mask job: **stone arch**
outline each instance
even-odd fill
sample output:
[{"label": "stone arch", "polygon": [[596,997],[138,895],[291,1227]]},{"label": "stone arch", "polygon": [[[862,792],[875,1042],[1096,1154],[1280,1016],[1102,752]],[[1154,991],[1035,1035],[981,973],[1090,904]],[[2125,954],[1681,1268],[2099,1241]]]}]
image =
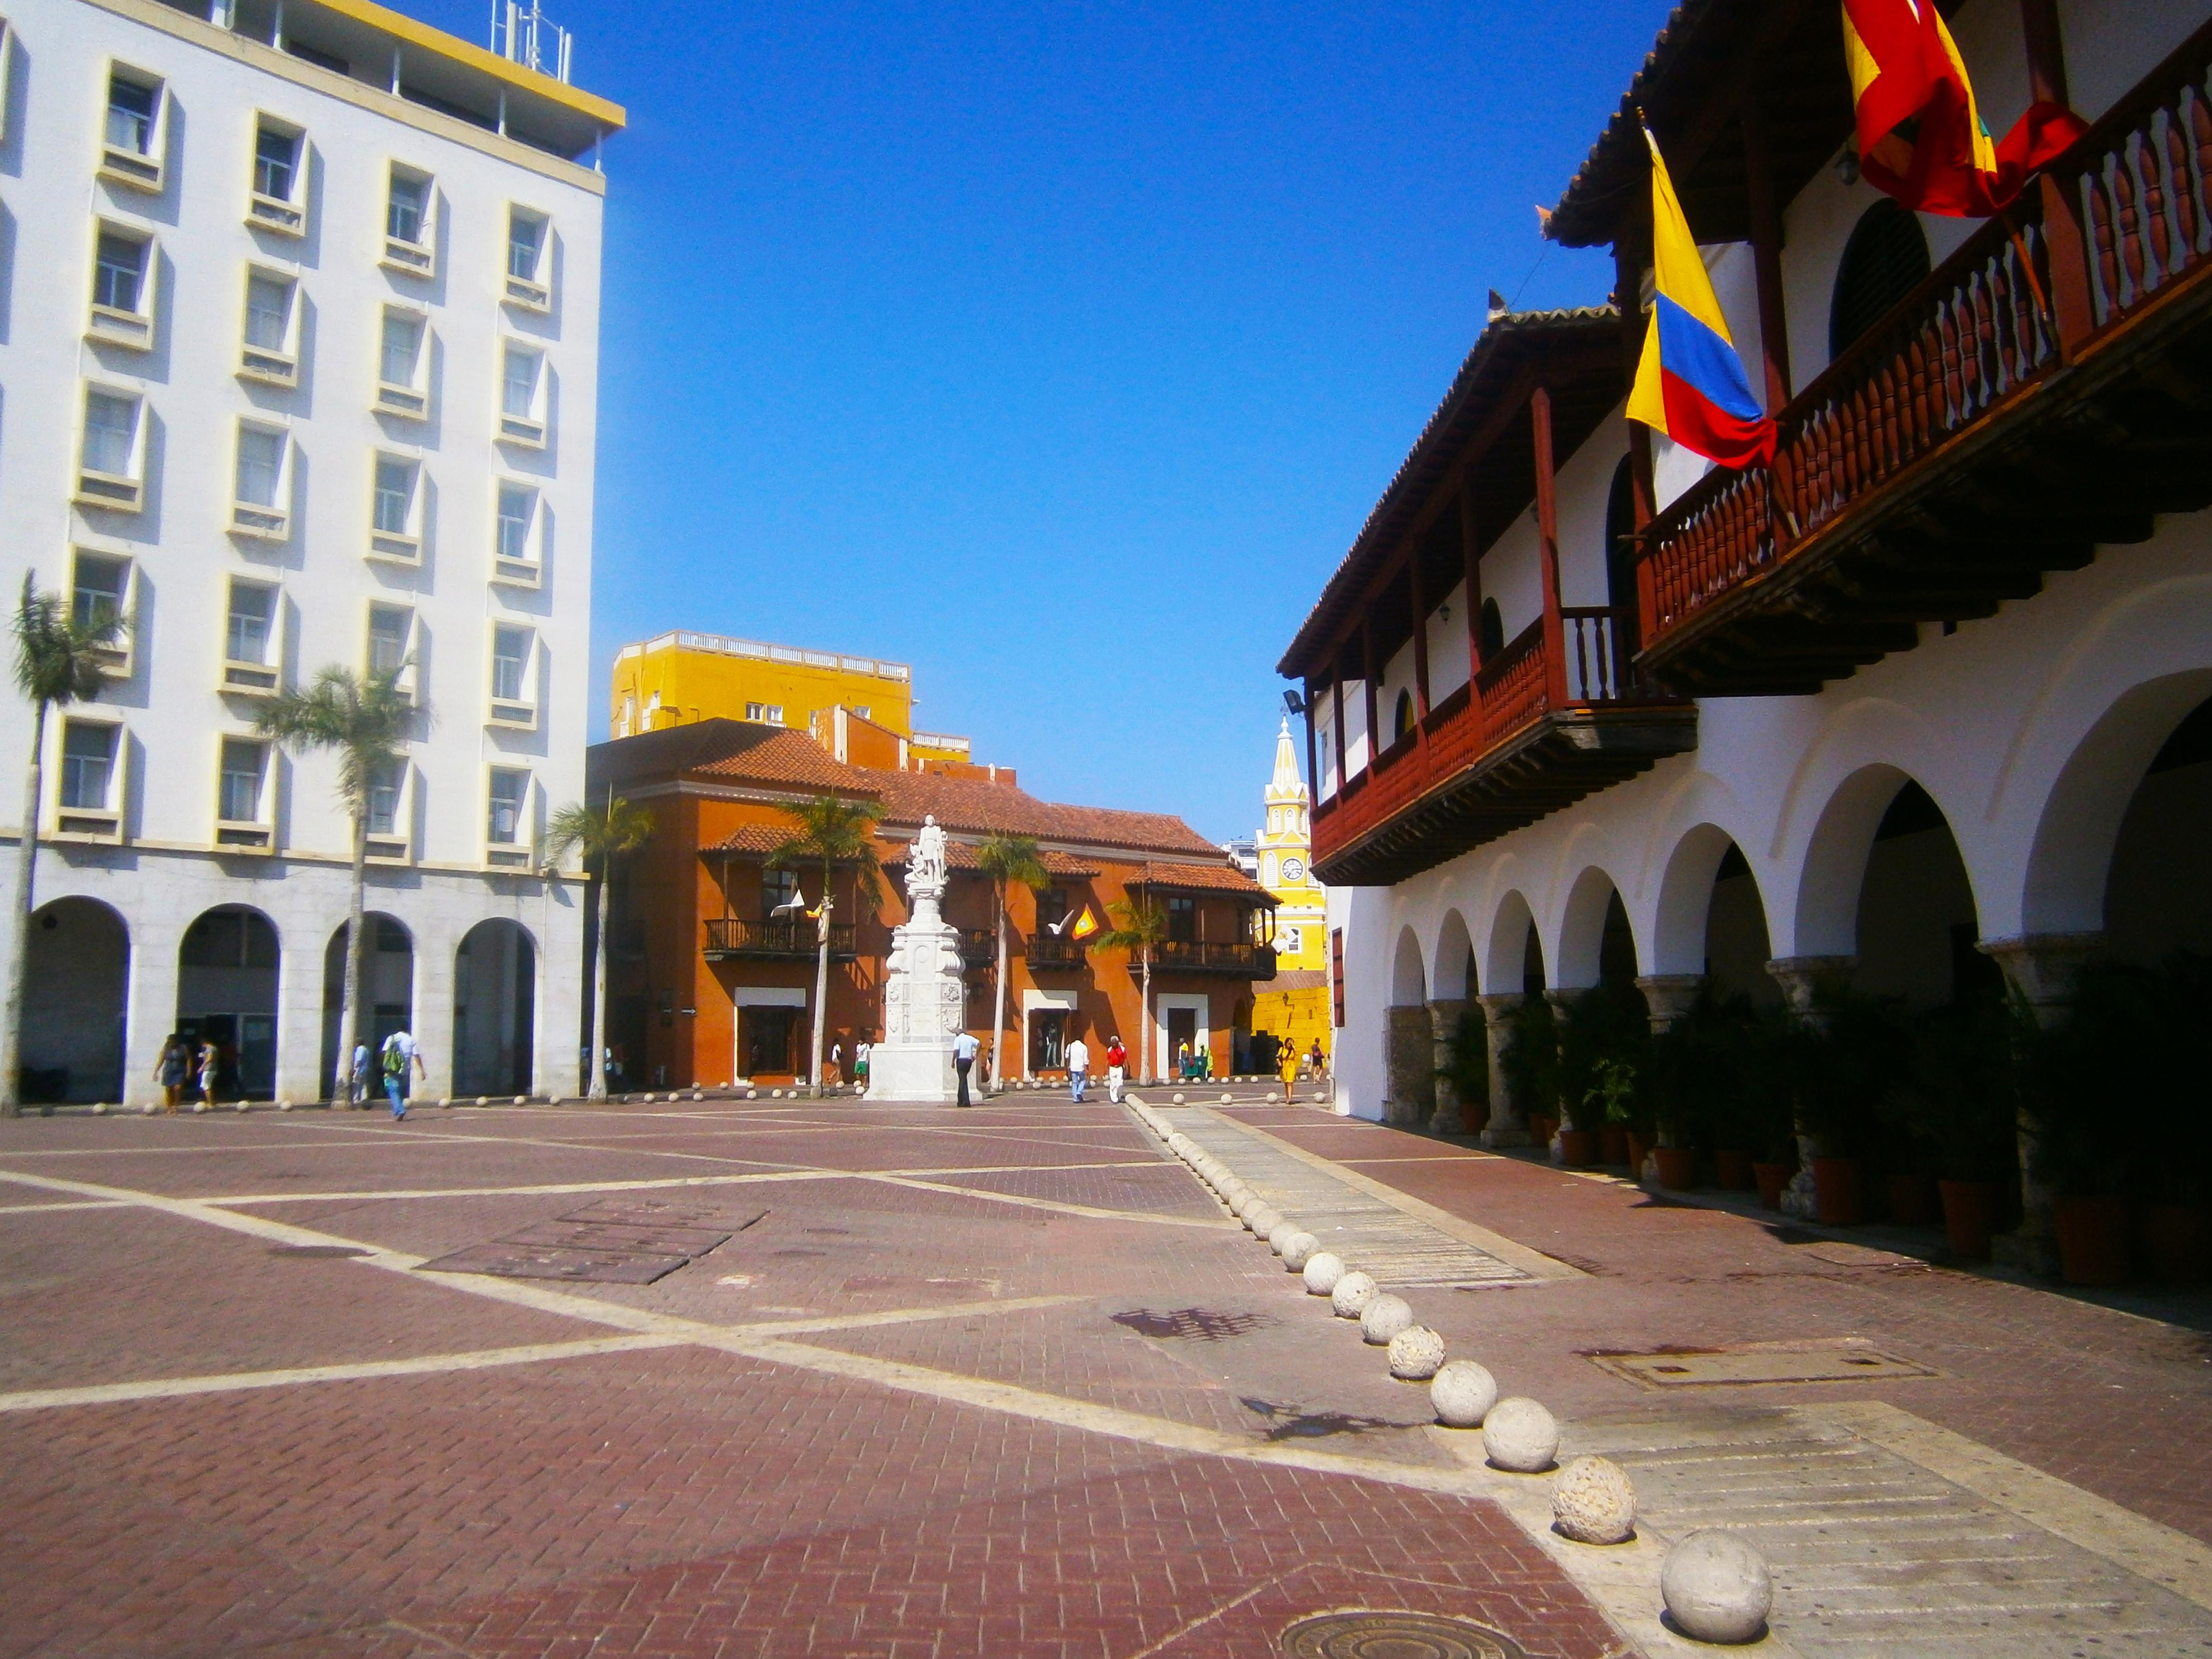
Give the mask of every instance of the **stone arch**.
[{"label": "stone arch", "polygon": [[1430,975],[1431,1000],[1442,1001],[1463,1000],[1476,994],[1480,981],[1468,927],[1458,908],[1448,908],[1439,927],[1433,969]]},{"label": "stone arch", "polygon": [[2165,675],[2131,688],[2116,698],[2085,733],[2059,772],[2039,814],[2027,860],[2021,903],[2022,930],[2029,934],[2100,931],[2106,926],[2106,893],[2122,828],[2145,776],[2184,721],[2212,694],[2212,667]]},{"label": "stone arch", "polygon": [[126,1008],[131,948],[128,924],[118,911],[98,899],[69,895],[42,905],[31,919],[21,1026],[21,1099],[42,1103],[119,1102],[123,1097],[126,1065]]},{"label": "stone arch", "polygon": [[[1608,931],[1616,935],[1629,926],[1617,884],[1607,872],[1595,865],[1585,867],[1573,882],[1562,910],[1550,981],[1555,988],[1581,990],[1598,985],[1604,969]],[[1632,928],[1627,934],[1632,979],[1638,953]]]},{"label": "stone arch", "polygon": [[[362,963],[364,1012],[359,1028],[362,1040],[374,1054],[386,1037],[401,1029],[413,1030],[414,939],[410,930],[395,916],[373,910],[367,915],[368,945]],[[334,1083],[340,1042],[345,952],[349,924],[342,921],[328,940],[325,952],[320,1085],[323,1097],[328,1098]]]},{"label": "stone arch", "polygon": [[1833,790],[1814,830],[1802,860],[1797,893],[1795,926],[1796,953],[1801,956],[1850,956],[1856,951],[1859,897],[1875,835],[1891,803],[1912,777],[1895,765],[1877,762],[1855,769]]},{"label": "stone arch", "polygon": [[509,918],[491,918],[478,922],[465,933],[456,950],[452,1043],[453,1088],[457,1096],[526,1095],[532,1091],[536,1018],[537,945],[528,929]]},{"label": "stone arch", "polygon": [[1391,1006],[1425,1006],[1427,1000],[1426,975],[1417,937],[1410,925],[1401,928],[1394,956],[1390,1002]]},{"label": "stone arch", "polygon": [[[1526,897],[1516,889],[1505,893],[1493,915],[1487,945],[1481,961],[1480,981],[1489,992],[1504,994],[1534,988],[1528,983],[1527,971],[1535,919]],[[1540,962],[1540,941],[1534,946]]]},{"label": "stone arch", "polygon": [[1689,829],[1677,842],[1662,874],[1650,950],[1651,973],[1669,975],[1702,974],[1706,971],[1708,915],[1718,870],[1729,851],[1738,846],[1734,838],[1713,823],[1701,823]]},{"label": "stone arch", "polygon": [[283,946],[278,929],[264,912],[246,905],[223,904],[203,912],[187,928],[179,946],[176,1030],[185,1036],[216,1045],[218,1054],[216,1087],[218,1098],[270,1098],[277,1071],[278,988]]}]

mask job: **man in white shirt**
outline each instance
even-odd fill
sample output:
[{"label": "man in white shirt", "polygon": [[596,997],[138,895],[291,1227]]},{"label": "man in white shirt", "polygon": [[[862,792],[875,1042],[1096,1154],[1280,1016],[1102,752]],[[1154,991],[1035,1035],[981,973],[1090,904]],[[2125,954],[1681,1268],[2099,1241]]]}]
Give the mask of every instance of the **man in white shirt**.
[{"label": "man in white shirt", "polygon": [[969,1097],[969,1078],[981,1045],[972,1034],[963,1030],[956,1035],[953,1043],[953,1050],[957,1081],[957,1107],[966,1108],[972,1104]]},{"label": "man in white shirt", "polygon": [[1079,1103],[1084,1101],[1086,1085],[1089,1060],[1087,1046],[1079,1036],[1068,1043],[1065,1051],[1065,1057],[1069,1073],[1073,1102]]},{"label": "man in white shirt", "polygon": [[394,1121],[404,1120],[406,1115],[406,1099],[411,1084],[410,1073],[426,1075],[427,1069],[422,1061],[416,1042],[410,1032],[404,1029],[387,1036],[381,1048],[383,1079]]}]

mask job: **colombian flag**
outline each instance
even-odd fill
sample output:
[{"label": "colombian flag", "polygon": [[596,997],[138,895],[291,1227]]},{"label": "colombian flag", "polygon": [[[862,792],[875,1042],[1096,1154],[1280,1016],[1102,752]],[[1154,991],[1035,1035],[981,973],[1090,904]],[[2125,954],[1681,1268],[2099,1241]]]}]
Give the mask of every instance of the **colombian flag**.
[{"label": "colombian flag", "polygon": [[1980,115],[1962,58],[1933,0],[1841,0],[1845,55],[1852,84],[1862,175],[1909,209],[1947,216],[1987,217],[2000,212],[2016,198],[2029,175],[2057,157],[2086,131],[2083,122],[2061,106],[2044,101],[2033,105],[2002,141],[1994,140]]},{"label": "colombian flag", "polygon": [[1774,427],[1755,398],[1656,144],[1647,129],[1644,135],[1651,149],[1656,295],[1626,413],[1674,441],[1724,466],[1740,469],[1755,462],[1771,463],[1775,441]]}]

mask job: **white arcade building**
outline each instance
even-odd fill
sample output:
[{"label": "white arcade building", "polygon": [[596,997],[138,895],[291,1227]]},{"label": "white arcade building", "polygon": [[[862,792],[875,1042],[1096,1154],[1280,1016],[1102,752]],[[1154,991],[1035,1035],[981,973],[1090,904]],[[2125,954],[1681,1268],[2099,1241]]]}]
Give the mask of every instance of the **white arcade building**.
[{"label": "white arcade building", "polygon": [[[1280,664],[1308,704],[1316,860],[1342,939],[1340,1110],[1455,1128],[1456,1103],[1437,1097],[1437,1047],[1474,999],[1497,1024],[1522,996],[1633,975],[1660,1016],[1708,981],[1764,998],[1801,995],[1824,975],[1935,1005],[1973,975],[2004,972],[2032,999],[2087,951],[2142,960],[2212,941],[2212,33],[2203,0],[1966,0],[1950,17],[1991,129],[2003,132],[2035,93],[2069,103],[2092,129],[2001,221],[1915,216],[1857,179],[1835,6],[1686,0],[1549,222],[1564,243],[1613,247],[1624,307],[1493,317]],[[1780,428],[1776,466],[1716,474],[1624,418],[1650,276],[1649,163],[1633,110],[1650,118],[1744,358]],[[1522,1121],[1499,1097],[1488,1133],[1510,1144]]]},{"label": "white arcade building", "polygon": [[[571,1091],[576,1087],[581,878],[537,871],[532,842],[547,809],[583,793],[603,180],[597,158],[623,112],[567,83],[565,37],[526,14],[491,52],[364,0],[16,0],[0,25],[0,193],[11,222],[0,261],[0,579],[12,599],[26,569],[85,616],[112,610],[130,620],[105,695],[48,723],[23,1058],[29,1099],[147,1101],[164,1037],[180,1030],[217,1042],[226,1096],[310,1100],[326,1095],[335,1053],[350,838],[328,757],[288,755],[252,734],[265,698],[334,663],[359,670],[401,665],[423,714],[403,762],[373,792],[367,1014],[378,1036],[408,1024],[421,1040],[432,1095]],[[0,701],[0,758],[21,775],[32,713],[16,696]]]}]

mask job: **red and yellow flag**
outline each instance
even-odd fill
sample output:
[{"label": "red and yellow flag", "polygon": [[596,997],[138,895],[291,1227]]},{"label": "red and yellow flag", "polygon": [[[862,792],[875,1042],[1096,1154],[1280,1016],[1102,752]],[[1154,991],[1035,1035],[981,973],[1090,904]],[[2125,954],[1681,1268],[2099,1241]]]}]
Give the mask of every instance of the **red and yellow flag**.
[{"label": "red and yellow flag", "polygon": [[1987,217],[2002,211],[2016,198],[2029,175],[2054,159],[2085,131],[2085,124],[2060,105],[2041,101],[2031,106],[2002,140],[1994,140],[1980,115],[1963,59],[1933,0],[1841,0],[1845,57],[1852,84],[1862,175],[1909,209],[1948,216]]},{"label": "red and yellow flag", "polygon": [[1070,931],[1073,939],[1080,940],[1098,931],[1099,924],[1087,904],[1073,924]]}]

